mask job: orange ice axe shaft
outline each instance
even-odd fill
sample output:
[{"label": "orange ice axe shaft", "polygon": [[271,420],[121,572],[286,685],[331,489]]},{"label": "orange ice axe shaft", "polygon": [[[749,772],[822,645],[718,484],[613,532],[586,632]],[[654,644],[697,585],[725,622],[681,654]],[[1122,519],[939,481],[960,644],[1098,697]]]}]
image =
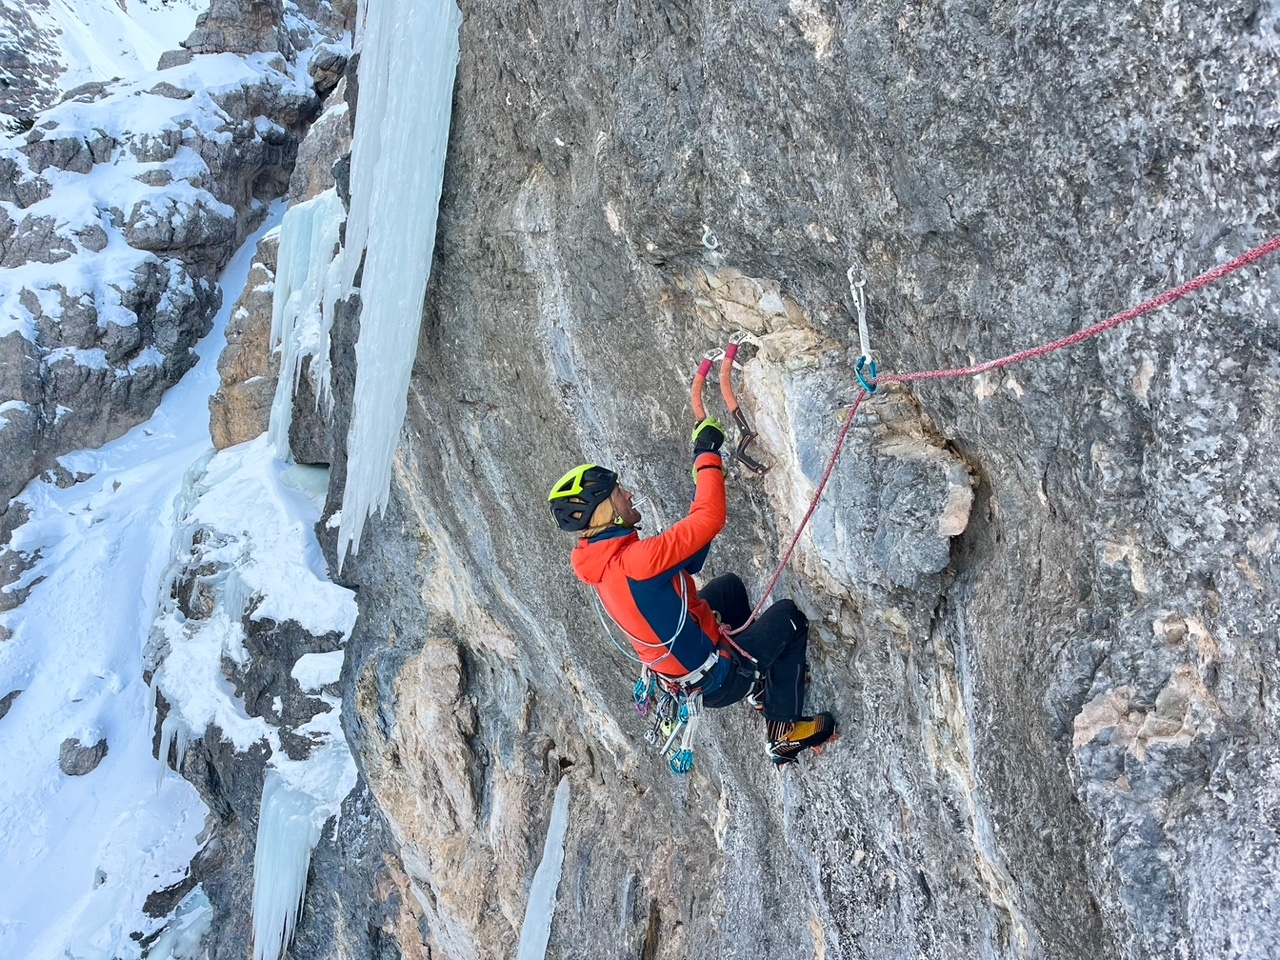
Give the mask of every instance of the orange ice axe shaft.
[{"label": "orange ice axe shaft", "polygon": [[713,365],[713,359],[710,355],[701,361],[694,378],[691,389],[691,404],[697,424],[707,418],[702,398],[703,391],[706,379]]}]

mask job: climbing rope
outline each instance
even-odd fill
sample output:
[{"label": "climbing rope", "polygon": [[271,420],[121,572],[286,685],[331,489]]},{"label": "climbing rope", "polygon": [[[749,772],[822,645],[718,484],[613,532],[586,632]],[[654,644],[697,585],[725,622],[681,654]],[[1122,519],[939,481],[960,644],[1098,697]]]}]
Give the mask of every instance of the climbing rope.
[{"label": "climbing rope", "polygon": [[[745,623],[731,633],[740,633],[753,623],[762,611],[795,550],[801,535],[814,512],[833,471],[852,423],[863,400],[879,386],[888,383],[905,383],[955,378],[986,373],[1076,345],[1202,289],[1280,249],[1280,235],[1243,254],[1153,298],[1077,332],[1048,343],[995,359],[966,367],[876,376],[874,366],[870,367],[870,381],[864,379],[860,368],[858,378],[862,386],[845,419],[811,501],[760,600]],[[869,352],[864,341],[863,356]]]}]

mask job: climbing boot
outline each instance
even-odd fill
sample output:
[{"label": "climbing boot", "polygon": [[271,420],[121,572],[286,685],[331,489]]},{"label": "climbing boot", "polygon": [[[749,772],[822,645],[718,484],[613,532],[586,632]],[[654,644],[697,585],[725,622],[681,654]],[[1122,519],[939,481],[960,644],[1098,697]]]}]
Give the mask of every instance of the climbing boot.
[{"label": "climbing boot", "polygon": [[758,712],[763,711],[764,707],[764,703],[765,685],[763,677],[757,677],[753,683],[746,697],[747,701],[752,708]]},{"label": "climbing boot", "polygon": [[780,766],[795,762],[801,750],[820,747],[836,733],[836,720],[829,712],[810,717],[802,717],[792,722],[770,721],[767,725],[768,753],[774,764]]}]

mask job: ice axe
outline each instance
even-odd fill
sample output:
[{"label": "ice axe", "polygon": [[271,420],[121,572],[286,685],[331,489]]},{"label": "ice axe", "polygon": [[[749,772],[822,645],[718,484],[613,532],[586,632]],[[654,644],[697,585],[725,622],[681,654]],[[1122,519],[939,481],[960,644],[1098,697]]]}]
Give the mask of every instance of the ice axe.
[{"label": "ice axe", "polygon": [[758,476],[764,476],[771,468],[753,458],[746,450],[759,434],[752,429],[735,396],[732,384],[733,364],[740,347],[740,343],[732,339],[725,349],[711,352],[704,356],[694,377],[691,389],[691,404],[698,423],[707,417],[702,397],[706,380],[716,360],[721,361],[720,380],[721,392],[731,417],[739,429],[739,440],[732,456]]}]

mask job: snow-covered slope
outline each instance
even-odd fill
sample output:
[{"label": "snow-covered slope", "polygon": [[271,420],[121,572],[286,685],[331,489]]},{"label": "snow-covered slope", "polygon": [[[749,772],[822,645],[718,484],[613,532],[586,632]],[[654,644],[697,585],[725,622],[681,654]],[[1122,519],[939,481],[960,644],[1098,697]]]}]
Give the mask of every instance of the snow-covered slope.
[{"label": "snow-covered slope", "polygon": [[[34,584],[24,605],[4,617],[14,636],[0,647],[0,690],[18,693],[0,727],[0,875],[21,881],[0,884],[0,957],[127,956],[131,931],[150,932],[157,924],[141,913],[147,894],[182,880],[204,826],[205,808],[192,786],[172,773],[157,781],[152,743],[154,724],[151,692],[143,676],[143,650],[150,633],[175,526],[174,501],[190,468],[208,451],[207,398],[217,382],[215,364],[231,302],[229,297],[212,334],[200,344],[201,362],[166,397],[152,419],[106,447],[65,458],[69,469],[92,478],[64,490],[46,480],[33,483],[24,496],[32,518],[14,533],[14,548],[42,558],[29,573]],[[59,768],[60,746],[69,737],[91,745],[105,738],[108,752],[96,769],[83,776],[66,776]],[[222,277],[225,285],[242,286],[258,236],[254,236]]]},{"label": "snow-covered slope", "polygon": [[90,81],[132,77],[155,68],[161,52],[176,48],[189,34],[199,13],[208,7],[207,0],[55,0],[0,0],[0,86],[0,111],[16,122],[53,103],[62,93]]},{"label": "snow-covered slope", "polygon": [[[62,456],[56,473],[30,483],[20,496],[26,518],[8,544],[20,570],[0,601],[0,877],[0,959],[188,958],[210,921],[210,904],[190,864],[209,838],[209,811],[196,788],[169,769],[171,746],[180,769],[184,748],[194,737],[242,737],[271,759],[271,774],[294,798],[303,797],[315,834],[351,787],[355,771],[340,732],[340,705],[330,691],[343,662],[340,649],[298,657],[292,678],[319,711],[288,749],[220,674],[225,658],[244,654],[239,620],[199,625],[174,606],[175,553],[217,540],[236,569],[235,585],[259,616],[307,623],[340,639],[349,633],[355,613],[350,593],[328,582],[313,532],[325,486],[324,470],[281,463],[263,441],[215,454],[210,445],[208,404],[227,322],[261,236],[281,223],[284,202],[263,206],[277,191],[265,188],[251,206],[269,219],[245,241],[218,280],[225,293],[211,333],[197,346],[198,364],[167,392],[154,416],[111,444]],[[183,175],[210,177],[183,119],[208,110],[229,118],[209,97],[269,68],[264,54],[209,53],[157,75],[156,59],[188,35],[204,3],[199,0],[0,0],[0,110],[25,117],[87,80],[123,79],[43,114],[69,133],[82,120],[90,134],[119,138],[178,130],[177,168],[150,179],[157,198],[183,190]],[[133,207],[147,174],[128,149],[89,161],[88,172],[45,171],[49,194],[31,210],[5,203],[7,216],[43,215],[65,226],[114,206]],[[110,305],[100,292],[121,289],[117,245],[48,263],[15,263],[9,274],[38,272],[49,288],[88,292],[89,300]],[[271,857],[259,857],[264,902],[281,908],[262,914],[291,922],[298,898]],[[242,94],[250,135],[280,133],[263,98]],[[282,79],[296,78],[299,104],[312,95],[305,50]],[[284,189],[291,153],[277,138],[274,184]],[[23,336],[23,310],[13,305],[0,331]],[[0,300],[20,301],[22,282],[0,282]],[[310,845],[283,851],[306,866]],[[263,935],[261,956],[278,954],[278,945]],[[172,97],[148,94],[161,78]],[[210,142],[233,138],[208,126]],[[21,111],[5,93],[27,97]],[[224,204],[228,218],[246,212]],[[62,329],[56,311],[49,331]]]}]

